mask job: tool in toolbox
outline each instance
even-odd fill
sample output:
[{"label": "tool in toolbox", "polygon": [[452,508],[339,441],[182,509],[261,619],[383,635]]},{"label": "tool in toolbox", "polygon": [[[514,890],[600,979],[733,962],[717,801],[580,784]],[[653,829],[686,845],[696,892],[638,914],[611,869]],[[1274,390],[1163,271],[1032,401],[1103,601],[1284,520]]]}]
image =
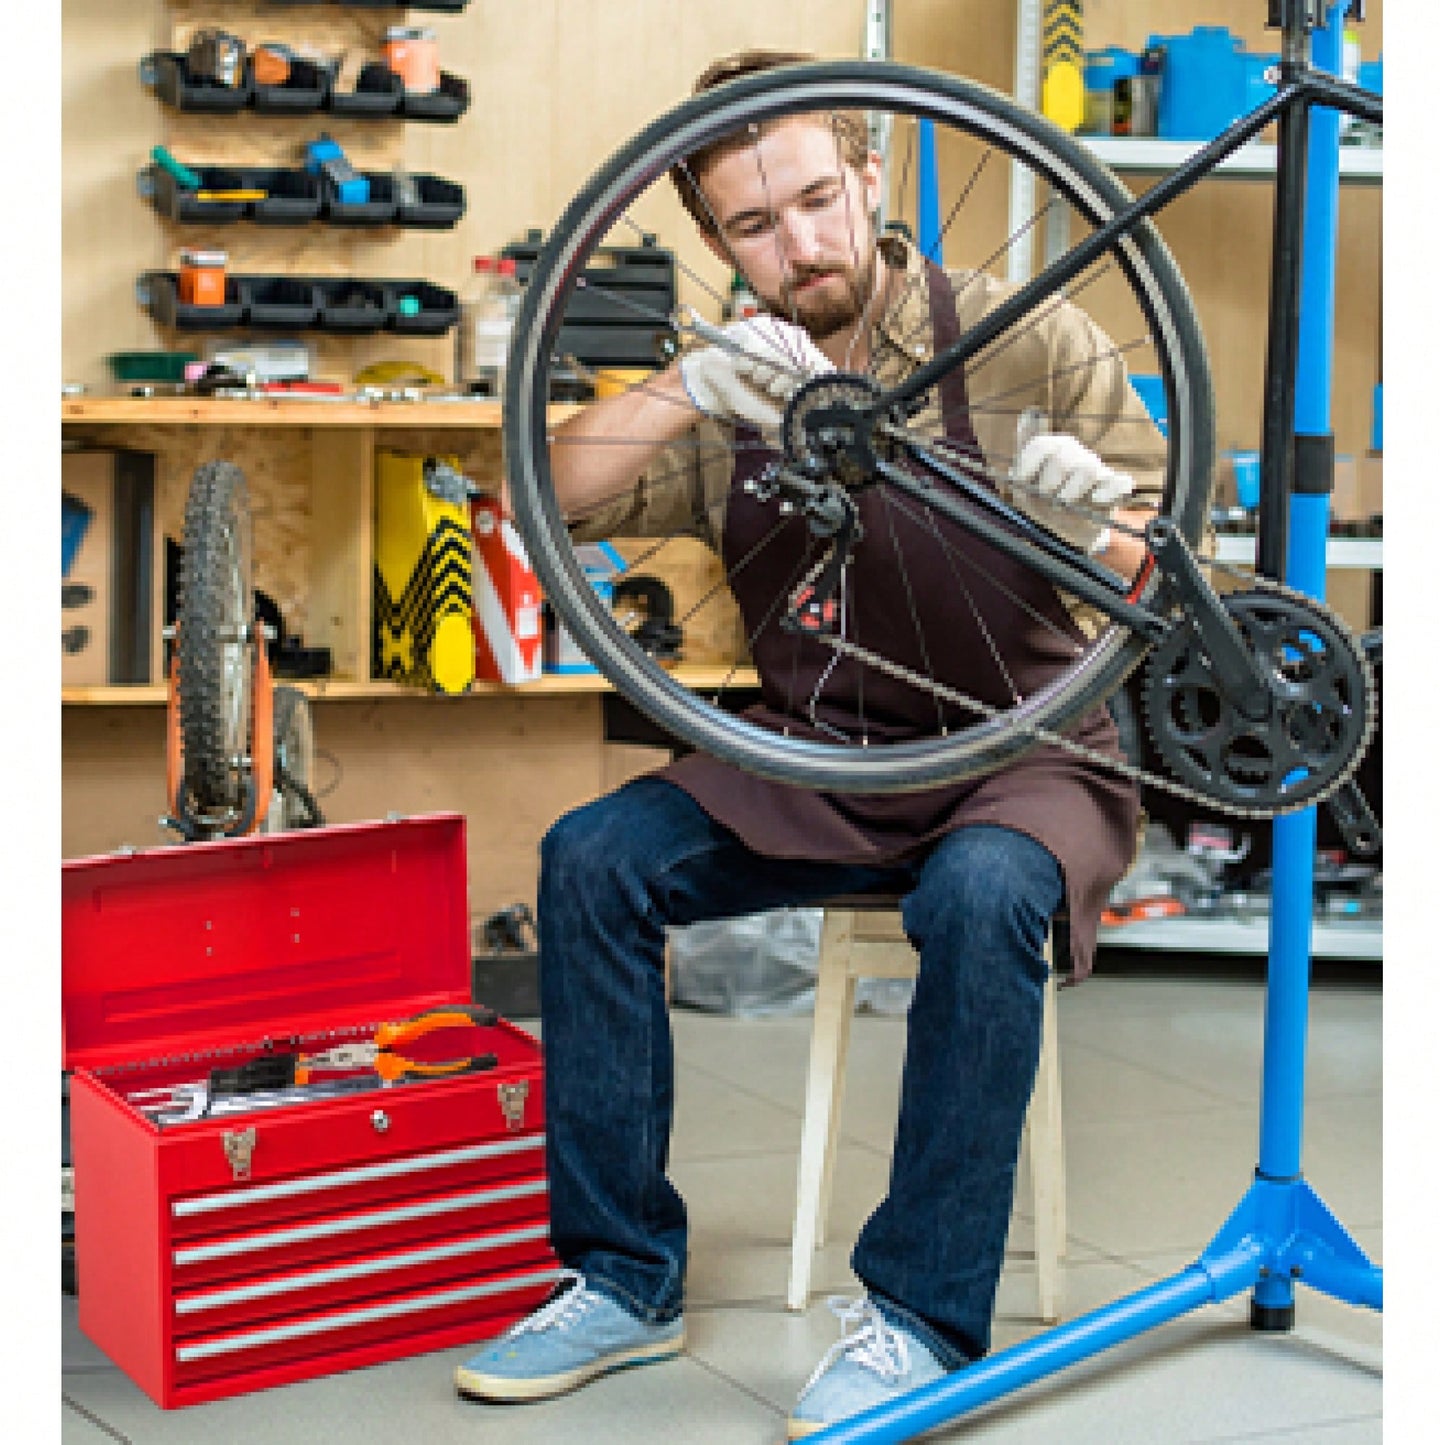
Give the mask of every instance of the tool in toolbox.
[{"label": "tool in toolbox", "polygon": [[340,1044],[319,1053],[298,1056],[295,1074],[296,1084],[304,1086],[315,1072],[369,1070],[389,1084],[411,1078],[428,1078],[492,1067],[497,1063],[495,1054],[463,1055],[440,1061],[417,1060],[394,1051],[438,1030],[469,1025],[492,1028],[497,1022],[496,1012],[484,1006],[460,1005],[425,1012],[399,1023],[381,1024],[371,1040]]},{"label": "tool in toolbox", "polygon": [[376,1079],[361,1074],[312,1086],[254,1090],[229,1094],[213,1093],[207,1081],[190,1081],[172,1086],[137,1092],[126,1097],[160,1129],[178,1124],[255,1112],[378,1088]]},{"label": "tool in toolbox", "polygon": [[[424,1012],[403,1021],[376,1025],[372,1039],[344,1042],[315,1053],[269,1052],[235,1067],[212,1069],[206,1079],[134,1091],[125,1098],[159,1127],[301,1103],[415,1079],[440,1077],[495,1068],[498,1061],[495,1053],[467,1054],[439,1060],[413,1059],[393,1051],[438,1031],[458,1027],[494,1027],[499,1019],[495,1011],[484,1006],[456,1005]],[[353,1077],[312,1082],[313,1072],[346,1072]]]}]

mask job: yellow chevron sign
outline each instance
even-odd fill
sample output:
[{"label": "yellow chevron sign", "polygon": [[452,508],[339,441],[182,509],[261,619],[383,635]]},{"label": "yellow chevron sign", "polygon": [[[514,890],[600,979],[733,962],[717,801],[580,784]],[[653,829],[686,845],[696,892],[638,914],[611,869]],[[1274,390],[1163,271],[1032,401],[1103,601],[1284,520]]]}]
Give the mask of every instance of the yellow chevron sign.
[{"label": "yellow chevron sign", "polygon": [[[377,456],[373,588],[372,675],[446,693],[466,692],[475,678],[475,644],[471,626],[473,603],[472,546],[469,507],[434,496],[422,481],[425,458],[380,449]],[[444,459],[459,469],[459,458]]]},{"label": "yellow chevron sign", "polygon": [[1045,116],[1063,129],[1076,132],[1086,118],[1086,100],[1082,70],[1083,38],[1079,0],[1049,0],[1044,13],[1043,40],[1043,76],[1041,108]]}]

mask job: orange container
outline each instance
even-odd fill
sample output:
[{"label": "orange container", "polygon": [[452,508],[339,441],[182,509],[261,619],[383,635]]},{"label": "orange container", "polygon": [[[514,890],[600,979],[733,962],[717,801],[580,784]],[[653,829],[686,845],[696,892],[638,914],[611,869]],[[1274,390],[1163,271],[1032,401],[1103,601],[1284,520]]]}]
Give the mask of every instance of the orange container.
[{"label": "orange container", "polygon": [[225,305],[225,268],[228,255],[223,251],[184,250],[181,254],[181,266],[178,289],[180,301],[185,304],[203,307]]},{"label": "orange container", "polygon": [[406,91],[421,94],[436,92],[440,86],[439,52],[435,31],[429,28],[396,25],[388,27],[382,49],[383,56],[389,68],[401,78]]}]

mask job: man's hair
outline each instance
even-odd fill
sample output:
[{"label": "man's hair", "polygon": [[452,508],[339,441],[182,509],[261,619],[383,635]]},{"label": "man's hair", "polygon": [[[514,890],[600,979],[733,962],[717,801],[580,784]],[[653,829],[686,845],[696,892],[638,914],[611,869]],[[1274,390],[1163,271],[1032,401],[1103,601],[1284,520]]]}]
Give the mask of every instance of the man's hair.
[{"label": "man's hair", "polygon": [[[703,174],[718,160],[754,144],[759,135],[784,123],[781,117],[757,127],[752,126],[714,139],[673,166],[670,175],[681,202],[705,234],[718,235],[718,225],[698,190]],[[739,78],[783,66],[810,62],[818,58],[808,53],[751,49],[714,61],[698,77],[692,88],[695,96]],[[808,117],[832,130],[838,142],[840,158],[847,164],[858,170],[866,163],[869,149],[868,128],[863,114],[851,111],[809,113]]]}]

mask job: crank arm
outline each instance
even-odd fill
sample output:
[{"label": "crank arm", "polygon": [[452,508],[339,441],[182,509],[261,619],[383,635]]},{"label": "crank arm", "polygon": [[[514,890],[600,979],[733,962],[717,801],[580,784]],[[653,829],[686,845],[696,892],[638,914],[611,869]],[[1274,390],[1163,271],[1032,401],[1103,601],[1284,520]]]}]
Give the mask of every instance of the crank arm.
[{"label": "crank arm", "polygon": [[1382,834],[1378,823],[1357,781],[1351,779],[1330,794],[1325,803],[1339,828],[1346,844],[1353,854],[1368,856],[1378,853],[1382,845]]},{"label": "crank arm", "polygon": [[906,440],[901,444],[914,460],[967,496],[972,506],[880,457],[875,460],[875,476],[955,522],[1003,554],[1147,640],[1157,643],[1171,631],[1169,622],[1131,599],[1121,578],[1087,556],[1067,546],[968,475],[947,465],[918,443]]},{"label": "crank arm", "polygon": [[1265,720],[1273,705],[1269,686],[1241,633],[1230,618],[1171,519],[1155,518],[1145,528],[1146,545],[1201,643],[1221,692],[1246,716],[1255,721]]}]

